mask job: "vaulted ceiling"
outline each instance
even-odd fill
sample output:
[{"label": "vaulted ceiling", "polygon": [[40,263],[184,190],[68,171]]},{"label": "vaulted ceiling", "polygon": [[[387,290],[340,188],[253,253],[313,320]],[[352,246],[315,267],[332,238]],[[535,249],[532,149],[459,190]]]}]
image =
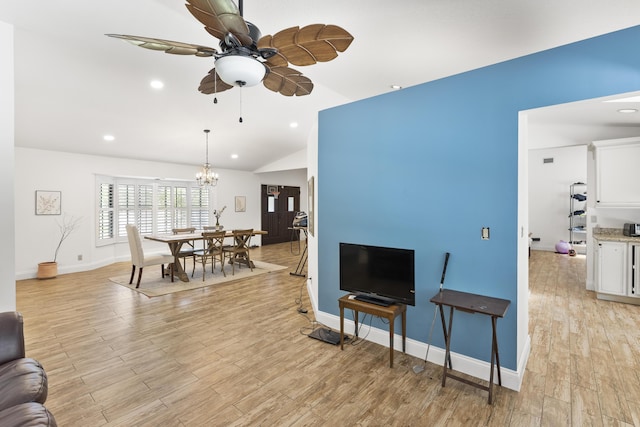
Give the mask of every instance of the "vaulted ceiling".
[{"label": "vaulted ceiling", "polygon": [[[199,82],[213,66],[213,58],[171,55],[139,48],[104,35],[110,33],[138,35],[216,47],[218,43],[186,9],[183,0],[112,0],[101,2],[80,1],[6,0],[0,3],[0,20],[15,26],[15,62],[16,146],[197,165],[204,161],[205,140],[203,129],[210,128],[210,161],[216,167],[250,171],[305,148],[319,110],[392,91],[391,85],[407,87],[572,42],[640,24],[640,3],[636,0],[597,1],[479,0],[247,0],[244,4],[244,18],[258,26],[264,36],[289,27],[319,23],[340,25],[355,37],[350,47],[333,61],[297,68],[316,84],[311,95],[300,97],[286,97],[259,86],[222,92],[215,96],[198,93]],[[596,126],[636,127],[638,118],[616,116]],[[584,122],[586,112],[567,114],[563,125],[578,117]],[[154,78],[165,82],[162,91],[151,88],[149,84]],[[587,119],[589,127],[596,125],[600,112]],[[107,133],[116,137],[112,142],[102,140]]]}]

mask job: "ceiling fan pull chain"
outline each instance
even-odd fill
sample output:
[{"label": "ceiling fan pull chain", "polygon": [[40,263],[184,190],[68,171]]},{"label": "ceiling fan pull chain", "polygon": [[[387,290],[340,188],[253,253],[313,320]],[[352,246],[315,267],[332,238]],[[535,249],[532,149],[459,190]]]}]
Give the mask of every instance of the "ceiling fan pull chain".
[{"label": "ceiling fan pull chain", "polygon": [[216,104],[217,104],[217,75],[216,78],[214,80],[214,98],[213,103]]},{"label": "ceiling fan pull chain", "polygon": [[243,123],[242,112],[242,89],[243,85],[241,84],[239,84],[240,104],[240,112],[239,123]]}]

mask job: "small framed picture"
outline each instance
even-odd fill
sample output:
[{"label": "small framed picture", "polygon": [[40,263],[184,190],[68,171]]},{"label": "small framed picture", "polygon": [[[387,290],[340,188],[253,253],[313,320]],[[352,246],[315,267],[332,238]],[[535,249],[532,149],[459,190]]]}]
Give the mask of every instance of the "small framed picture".
[{"label": "small framed picture", "polygon": [[245,212],[246,210],[246,196],[235,196],[235,211],[238,212]]},{"label": "small framed picture", "polygon": [[36,190],[35,211],[35,215],[61,215],[61,191],[50,191]]},{"label": "small framed picture", "polygon": [[278,186],[276,185],[267,185],[267,194],[273,194],[277,192],[278,192]]}]

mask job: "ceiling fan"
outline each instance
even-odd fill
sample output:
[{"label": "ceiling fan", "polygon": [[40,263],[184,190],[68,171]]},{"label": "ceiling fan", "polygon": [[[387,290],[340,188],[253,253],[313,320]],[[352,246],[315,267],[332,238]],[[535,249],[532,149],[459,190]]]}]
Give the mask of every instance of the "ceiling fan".
[{"label": "ceiling fan", "polygon": [[227,90],[235,86],[243,87],[256,85],[262,81],[266,88],[286,96],[302,96],[310,94],[313,88],[313,84],[310,79],[288,65],[304,66],[332,60],[347,49],[353,40],[353,36],[342,28],[334,25],[312,24],[301,28],[297,26],[285,29],[273,35],[262,36],[258,27],[243,19],[242,0],[239,0],[239,9],[232,0],[187,0],[186,7],[197,20],[204,24],[207,32],[220,40],[220,51],[210,47],[160,39],[127,35],[107,34],[107,36],[122,39],[141,47],[173,54],[215,58],[214,68],[202,79],[198,90],[205,94],[213,94]]}]

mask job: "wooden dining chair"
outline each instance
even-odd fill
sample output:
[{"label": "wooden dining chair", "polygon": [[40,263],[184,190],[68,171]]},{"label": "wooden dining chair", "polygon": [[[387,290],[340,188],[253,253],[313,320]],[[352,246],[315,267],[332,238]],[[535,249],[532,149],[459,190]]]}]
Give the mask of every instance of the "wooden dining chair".
[{"label": "wooden dining chair", "polygon": [[249,249],[250,240],[253,234],[253,229],[244,229],[242,230],[233,230],[232,232],[234,245],[229,246],[225,246],[223,250],[225,257],[229,260],[228,263],[232,264],[232,274],[235,274],[235,264],[246,264],[253,272],[253,268],[250,260]]},{"label": "wooden dining chair", "polygon": [[168,254],[164,255],[145,256],[138,229],[135,225],[129,224],[126,227],[132,262],[132,270],[129,284],[132,284],[136,268],[136,266],[139,270],[136,286],[137,289],[140,285],[143,269],[144,267],[154,265],[161,265],[162,277],[165,278],[165,273],[164,264],[170,265],[171,282],[174,282],[174,271],[173,267],[175,259],[173,255]]},{"label": "wooden dining chair", "polygon": [[[213,232],[203,232],[202,235],[205,248],[201,250],[199,249],[194,251],[194,256],[201,261],[203,268],[203,281],[205,280],[206,270],[206,265],[209,259],[211,262],[211,272],[214,273],[214,269],[218,260],[221,262],[221,271],[226,278],[226,274],[224,270],[224,259],[225,261],[223,250],[224,241],[226,233],[223,231],[215,231]],[[192,274],[193,277],[195,270],[195,262]]]},{"label": "wooden dining chair", "polygon": [[[196,257],[194,256],[195,246],[195,240],[191,240],[183,244],[178,256],[178,257],[183,259],[183,267],[186,271],[186,259],[190,257],[193,259],[193,265],[195,269]],[[195,233],[196,228],[192,227],[193,228],[175,228],[171,230],[174,235],[181,234],[190,234]]]}]

